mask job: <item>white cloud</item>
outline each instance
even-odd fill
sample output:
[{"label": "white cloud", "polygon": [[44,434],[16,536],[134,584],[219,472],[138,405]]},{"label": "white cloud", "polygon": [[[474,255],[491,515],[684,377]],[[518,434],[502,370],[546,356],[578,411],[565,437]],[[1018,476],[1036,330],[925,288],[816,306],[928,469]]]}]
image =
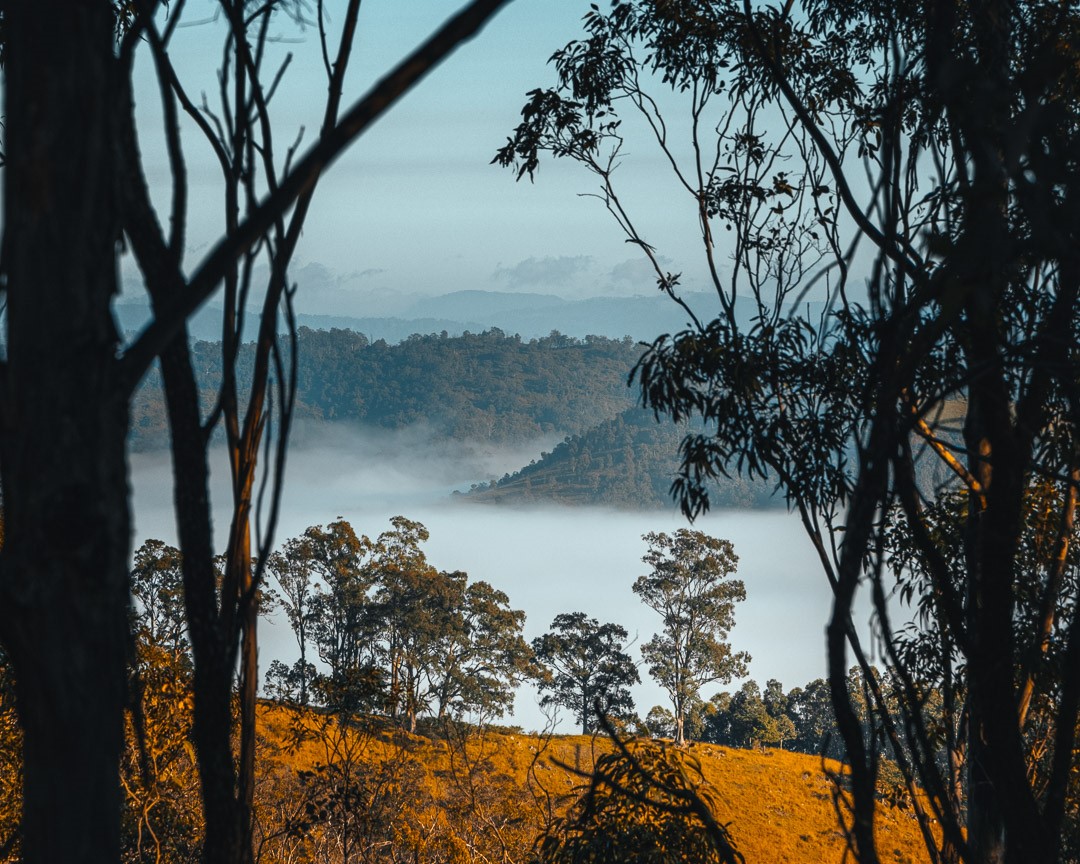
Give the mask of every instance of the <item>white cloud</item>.
[{"label": "white cloud", "polygon": [[494,279],[507,282],[512,287],[540,287],[548,289],[563,289],[591,268],[593,264],[592,256],[578,255],[576,256],[546,256],[541,258],[531,257],[509,267],[498,265],[493,275]]},{"label": "white cloud", "polygon": [[[643,293],[650,289],[656,289],[657,276],[652,264],[646,256],[643,255],[626,259],[615,265],[609,270],[607,275],[614,288],[621,292],[627,289],[634,289],[636,293]],[[671,259],[660,255],[657,260],[665,272],[673,263]]]}]

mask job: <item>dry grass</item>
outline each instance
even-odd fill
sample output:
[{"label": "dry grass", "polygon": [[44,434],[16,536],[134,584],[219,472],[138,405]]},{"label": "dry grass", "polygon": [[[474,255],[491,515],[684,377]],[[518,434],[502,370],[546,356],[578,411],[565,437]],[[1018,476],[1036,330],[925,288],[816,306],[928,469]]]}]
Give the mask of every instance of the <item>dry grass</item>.
[{"label": "dry grass", "polygon": [[[727,826],[748,864],[782,864],[786,862],[843,862],[846,842],[839,828],[833,801],[833,783],[826,772],[839,772],[840,764],[811,756],[777,750],[752,751],[692,743],[689,751],[698,759],[719,803],[716,818]],[[360,759],[378,761],[404,757],[423,765],[423,782],[439,799],[453,785],[462,786],[466,764],[473,766],[473,781],[488,787],[527,791],[516,805],[528,811],[527,820],[538,834],[548,808],[560,814],[582,789],[596,756],[612,749],[607,739],[584,736],[556,736],[546,740],[535,735],[494,732],[468,738],[466,743],[427,739],[386,728],[366,736]],[[315,739],[293,747],[288,746],[289,730],[296,722],[285,709],[267,705],[259,712],[266,770],[270,772],[308,769],[326,760],[327,750]],[[899,864],[918,864],[928,860],[912,811],[881,804],[878,821],[879,855],[883,861]],[[313,730],[319,725],[311,714],[299,721]]]}]

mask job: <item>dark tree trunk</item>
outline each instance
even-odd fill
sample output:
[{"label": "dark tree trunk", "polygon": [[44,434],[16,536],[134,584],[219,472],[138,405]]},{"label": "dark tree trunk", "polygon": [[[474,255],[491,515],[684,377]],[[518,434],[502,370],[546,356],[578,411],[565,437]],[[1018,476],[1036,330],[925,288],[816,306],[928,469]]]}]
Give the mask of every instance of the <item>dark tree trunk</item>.
[{"label": "dark tree trunk", "polygon": [[56,0],[18,0],[4,4],[6,135],[3,275],[7,296],[7,363],[3,371],[0,455],[5,511],[5,543],[0,558],[0,635],[16,672],[19,715],[24,731],[24,796],[23,851],[26,862],[110,862],[120,859],[118,760],[121,754],[128,632],[127,570],[131,539],[126,466],[127,390],[119,375],[116,334],[109,306],[117,287],[116,256],[119,219],[115,193],[115,154],[112,115],[117,103],[111,6],[106,2],[67,3]]}]

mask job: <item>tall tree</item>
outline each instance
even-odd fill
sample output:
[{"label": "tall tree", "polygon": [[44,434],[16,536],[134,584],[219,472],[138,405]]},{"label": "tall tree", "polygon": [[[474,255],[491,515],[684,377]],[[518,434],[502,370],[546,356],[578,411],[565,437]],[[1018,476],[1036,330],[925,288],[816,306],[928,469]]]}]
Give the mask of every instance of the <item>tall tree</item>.
[{"label": "tall tree", "polygon": [[734,604],[746,598],[742,581],[729,578],[736,570],[737,559],[731,543],[696,531],[681,528],[672,535],[651,532],[643,536],[649,548],[643,559],[652,571],[638,578],[633,585],[634,594],[663,618],[663,630],[651,638],[641,649],[651,674],[671,698],[675,723],[675,744],[685,744],[686,722],[691,708],[700,698],[700,689],[712,681],[726,682],[746,674],[746,664],[751,659],[746,652],[733,653],[726,637],[734,623]]},{"label": "tall tree", "polygon": [[324,528],[313,526],[306,530],[300,542],[300,560],[318,576],[317,590],[311,602],[311,633],[319,657],[329,670],[318,679],[321,702],[344,714],[372,709],[381,703],[383,682],[377,650],[378,622],[374,613],[373,593],[377,584],[371,563],[376,553],[373,542],[365,536],[357,537],[348,521],[339,519]]},{"label": "tall tree", "polygon": [[315,585],[311,568],[307,561],[306,546],[300,538],[292,538],[285,543],[280,551],[269,557],[266,567],[279,589],[275,596],[278,607],[284,611],[297,643],[299,658],[294,667],[298,702],[305,706],[309,699],[310,673],[311,665],[308,659],[308,649],[313,621],[313,605],[315,598]]},{"label": "tall tree", "polygon": [[634,712],[634,703],[628,687],[641,681],[636,665],[625,649],[627,631],[618,624],[603,623],[580,612],[558,614],[552,622],[549,632],[533,640],[532,646],[538,661],[549,673],[537,684],[543,694],[541,705],[559,705],[572,711],[584,735],[597,731],[596,705],[608,716],[619,719],[630,719]]},{"label": "tall tree", "polygon": [[[133,392],[153,359],[160,357],[168,391],[188,626],[195,662],[195,727],[207,821],[207,861],[250,859],[249,801],[256,571],[251,573],[248,535],[253,470],[267,414],[253,399],[247,412],[231,431],[235,512],[223,595],[219,593],[212,566],[205,443],[215,423],[200,417],[183,322],[198,306],[230,279],[238,259],[260,244],[286,238],[272,272],[278,286],[285,286],[288,261],[316,181],[327,164],[457,44],[472,35],[501,4],[501,0],[475,0],[355,105],[337,115],[339,73],[350,53],[351,38],[329,52],[327,122],[309,153],[273,170],[269,139],[247,150],[271,161],[236,223],[191,271],[182,268],[188,187],[177,118],[182,91],[167,52],[184,4],[174,4],[163,22],[156,2],[121,3],[128,28],[117,45],[117,11],[109,1],[14,0],[3,5],[5,140],[4,220],[0,287],[6,305],[6,353],[0,373],[0,469],[5,511],[5,543],[0,555],[0,638],[13,663],[24,742],[23,853],[26,861],[114,861],[119,859],[119,770],[127,659],[130,508],[126,453],[128,411]],[[168,231],[163,229],[149,195],[135,131],[132,78],[136,53],[151,53],[161,89],[173,197]],[[244,4],[221,0],[222,18],[247,84],[237,92],[235,122],[262,125],[269,85],[257,84],[268,17]],[[153,320],[130,346],[122,346],[109,307],[119,292],[117,257],[123,239],[133,251],[152,299]],[[243,675],[247,715],[238,789],[231,740],[231,700],[241,631],[245,636]],[[268,345],[260,376],[275,365]],[[277,329],[264,318],[260,342]]]},{"label": "tall tree", "polygon": [[[678,275],[662,269],[662,248],[631,214],[615,186],[627,110],[643,118],[700,230],[704,275],[717,294],[717,318],[703,323],[688,308],[689,329],[657,340],[636,369],[647,405],[676,419],[702,417],[708,431],[685,438],[676,490],[689,514],[707,507],[706,480],[727,471],[775,478],[812,539],[835,601],[827,635],[830,697],[851,767],[850,837],[859,860],[875,863],[874,806],[877,755],[865,742],[848,668],[852,656],[861,667],[878,723],[911,787],[920,784],[930,798],[911,797],[933,856],[980,862],[1054,861],[1058,857],[1073,765],[1080,693],[1080,630],[1076,586],[1057,563],[1029,569],[1023,558],[1025,500],[1032,479],[1049,479],[1058,488],[1044,539],[1062,563],[1071,544],[1080,475],[1080,394],[1076,377],[1080,287],[1080,74],[1077,7],[1046,0],[874,4],[809,0],[769,8],[731,0],[703,4],[640,1],[586,13],[587,37],[555,53],[558,89],[534,91],[515,136],[496,158],[531,173],[543,151],[580,160],[601,180],[601,196],[628,236],[653,263],[660,288],[677,298]],[[890,511],[896,513],[930,583],[930,607],[951,641],[945,677],[963,676],[964,800],[940,764],[936,732],[922,718],[926,692],[903,655],[886,553]],[[927,511],[944,475],[967,499],[960,559],[944,555]],[[1031,688],[1052,714],[1054,749],[1044,776],[1031,771],[1030,718],[1022,712]],[[861,590],[869,593],[890,674],[875,679],[852,617]],[[682,95],[688,148],[678,146],[672,116],[659,113]],[[1046,675],[1050,644],[1064,645],[1069,661]],[[892,721],[886,682],[894,682],[904,723]]]},{"label": "tall tree", "polygon": [[361,711],[384,711],[412,732],[420,716],[429,713],[439,717],[476,712],[501,715],[511,706],[515,685],[535,674],[532,652],[521,636],[525,613],[511,608],[507,595],[484,582],[470,583],[466,573],[440,571],[429,563],[421,545],[429,536],[424,524],[396,515],[391,528],[373,540],[357,536],[349,523],[340,519],[324,528],[315,526],[285,543],[282,552],[271,559],[271,566],[287,596],[281,600],[300,645],[302,632],[311,641],[328,672],[320,674],[299,662],[291,669],[278,661],[267,678],[279,693],[299,691],[303,674],[312,674],[317,701],[346,717]]}]

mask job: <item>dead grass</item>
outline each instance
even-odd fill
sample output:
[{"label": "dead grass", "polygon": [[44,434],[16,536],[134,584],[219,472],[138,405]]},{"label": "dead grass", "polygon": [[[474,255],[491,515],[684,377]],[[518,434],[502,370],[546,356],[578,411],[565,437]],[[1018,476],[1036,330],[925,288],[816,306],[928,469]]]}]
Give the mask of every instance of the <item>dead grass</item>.
[{"label": "dead grass", "polygon": [[[689,751],[700,760],[706,779],[715,788],[718,821],[726,824],[748,864],[784,864],[788,862],[842,862],[846,848],[833,803],[833,784],[826,772],[839,772],[840,764],[811,756],[777,750],[752,751],[692,743]],[[424,781],[439,798],[453,784],[461,784],[467,766],[473,767],[473,778],[488,786],[528,790],[526,808],[539,833],[547,809],[560,814],[575,798],[591,770],[595,756],[611,750],[608,740],[586,736],[556,736],[546,740],[535,735],[494,732],[468,738],[463,751],[460,743],[409,736],[385,726],[376,733],[367,735],[360,759],[379,761],[398,758],[415,760],[424,766]],[[265,770],[270,772],[304,770],[326,760],[327,748],[316,739],[289,747],[289,729],[297,720],[281,707],[264,705],[259,713]],[[882,860],[899,864],[920,864],[929,860],[911,810],[881,804],[878,819],[879,854]],[[312,714],[299,721],[314,731],[321,721]]]}]

